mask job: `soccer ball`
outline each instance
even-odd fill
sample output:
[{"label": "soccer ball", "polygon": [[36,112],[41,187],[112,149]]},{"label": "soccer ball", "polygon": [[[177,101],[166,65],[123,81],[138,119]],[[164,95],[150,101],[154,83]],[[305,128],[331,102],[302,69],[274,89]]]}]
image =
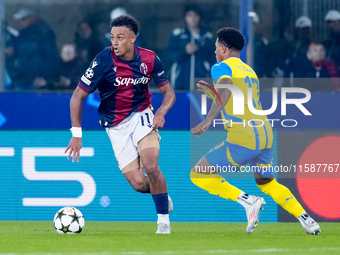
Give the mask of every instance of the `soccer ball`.
[{"label": "soccer ball", "polygon": [[55,214],[53,222],[54,222],[54,226],[56,230],[59,234],[76,234],[81,233],[84,227],[85,223],[84,217],[82,213],[77,209],[74,207],[65,207],[61,209]]}]

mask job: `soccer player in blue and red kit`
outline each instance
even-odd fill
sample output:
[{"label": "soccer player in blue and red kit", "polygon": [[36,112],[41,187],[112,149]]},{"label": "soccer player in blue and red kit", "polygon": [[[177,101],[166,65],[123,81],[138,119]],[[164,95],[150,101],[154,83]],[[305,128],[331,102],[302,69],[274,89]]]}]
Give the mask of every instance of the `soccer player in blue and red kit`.
[{"label": "soccer player in blue and red kit", "polygon": [[[101,98],[101,102],[98,110],[102,126],[105,128],[111,142],[120,170],[133,188],[137,191],[143,193],[151,193],[155,204],[158,217],[157,224],[157,234],[171,234],[169,212],[172,211],[172,202],[167,192],[167,183],[158,165],[159,151],[159,140],[158,129],[163,127],[165,121],[164,116],[171,108],[175,101],[175,94],[165,74],[160,60],[156,54],[152,51],[141,48],[134,45],[139,31],[139,25],[136,19],[129,15],[122,15],[111,21],[111,37],[112,47],[105,49],[95,57],[73,93],[70,103],[70,107],[72,126],[72,137],[65,152],[69,153],[67,158],[73,157],[72,161],[79,161],[80,151],[82,144],[81,118],[82,114],[82,101],[91,93],[98,89]],[[152,77],[157,86],[164,96],[162,104],[154,116],[150,109],[151,95],[148,85]]]}]

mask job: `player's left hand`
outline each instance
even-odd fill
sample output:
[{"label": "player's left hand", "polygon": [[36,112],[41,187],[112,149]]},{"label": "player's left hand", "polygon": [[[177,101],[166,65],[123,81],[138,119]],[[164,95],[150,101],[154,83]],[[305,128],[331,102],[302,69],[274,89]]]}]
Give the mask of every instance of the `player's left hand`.
[{"label": "player's left hand", "polygon": [[197,137],[198,137],[207,130],[208,130],[209,127],[211,123],[211,121],[209,121],[206,119],[195,127],[191,129],[192,134],[197,135]]},{"label": "player's left hand", "polygon": [[157,111],[154,116],[153,120],[153,124],[152,128],[155,129],[159,129],[163,128],[163,127],[165,123],[165,119],[163,114]]}]

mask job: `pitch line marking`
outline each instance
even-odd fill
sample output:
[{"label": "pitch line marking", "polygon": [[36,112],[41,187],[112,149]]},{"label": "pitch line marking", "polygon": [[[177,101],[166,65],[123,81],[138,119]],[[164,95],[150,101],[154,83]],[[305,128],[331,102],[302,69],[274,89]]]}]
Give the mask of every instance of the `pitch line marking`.
[{"label": "pitch line marking", "polygon": [[209,254],[223,254],[238,253],[242,254],[246,252],[247,253],[270,253],[291,252],[308,251],[312,252],[329,251],[336,251],[340,250],[340,247],[321,247],[317,248],[302,249],[276,248],[259,249],[243,250],[226,250],[222,249],[218,250],[205,250],[201,251],[193,250],[170,251],[148,252],[142,251],[120,252],[83,252],[85,253],[79,252],[68,252],[46,253],[42,252],[32,253],[0,253],[0,255],[62,255],[66,254],[71,255],[154,255],[164,255],[171,254],[169,255],[178,254],[196,254],[200,253]]}]

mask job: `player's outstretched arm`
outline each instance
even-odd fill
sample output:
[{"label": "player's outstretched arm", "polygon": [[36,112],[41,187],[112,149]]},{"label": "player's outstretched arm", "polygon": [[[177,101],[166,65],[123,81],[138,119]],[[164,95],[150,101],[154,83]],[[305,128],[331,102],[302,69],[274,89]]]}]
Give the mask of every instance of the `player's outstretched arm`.
[{"label": "player's outstretched arm", "polygon": [[[206,119],[195,127],[191,129],[192,134],[197,135],[198,137],[208,129],[212,122],[219,113],[227,103],[230,97],[231,93],[229,89],[228,89],[222,88],[224,89],[218,89],[217,93],[218,93],[221,99],[222,104],[216,104],[218,105],[212,104],[212,105]],[[197,85],[200,88],[197,90],[201,91],[204,88],[205,84],[209,85],[208,83],[202,80],[200,81],[199,81]],[[232,84],[232,81],[229,79],[223,79],[218,83],[221,84]]]},{"label": "player's outstretched arm", "polygon": [[79,162],[80,152],[80,150],[82,146],[81,122],[82,112],[82,103],[85,98],[90,94],[84,91],[78,86],[73,93],[73,94],[70,101],[70,110],[72,127],[71,132],[72,130],[72,137],[68,146],[65,151],[65,153],[69,152],[68,157],[69,160],[72,157],[72,162],[76,161]]},{"label": "player's outstretched arm", "polygon": [[172,107],[175,102],[176,98],[175,93],[171,85],[168,82],[168,84],[161,87],[158,89],[163,93],[164,97],[162,103],[162,104],[155,114],[154,116],[153,123],[153,129],[158,129],[163,128],[165,122],[165,118],[164,117],[166,114]]}]

